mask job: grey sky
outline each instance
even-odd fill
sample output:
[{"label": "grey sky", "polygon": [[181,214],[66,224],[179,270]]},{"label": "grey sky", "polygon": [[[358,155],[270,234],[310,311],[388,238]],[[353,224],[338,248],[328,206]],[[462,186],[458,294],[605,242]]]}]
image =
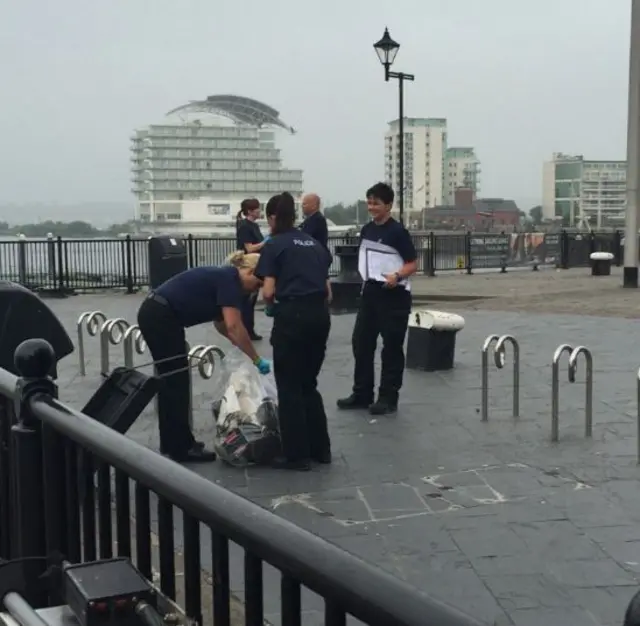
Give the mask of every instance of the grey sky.
[{"label": "grey sky", "polygon": [[625,140],[630,0],[399,0],[325,0],[318,2],[295,0],[57,0],[4,0],[0,15],[0,72],[3,100],[0,122],[0,202],[56,202],[109,201],[131,203],[128,142],[132,129],[161,119],[164,112],[185,102],[218,93],[245,95],[272,104],[299,133],[286,142],[286,164],[304,168],[306,185],[330,201],[352,201],[382,175],[384,131],[397,110],[397,83],[386,84],[372,46],[386,26],[401,45],[395,69],[416,74],[416,82],[406,86],[406,116],[448,117],[450,145],[474,145],[482,162],[482,195],[513,197],[525,209],[540,201],[542,161],[554,151],[582,153],[591,158],[625,158]]}]

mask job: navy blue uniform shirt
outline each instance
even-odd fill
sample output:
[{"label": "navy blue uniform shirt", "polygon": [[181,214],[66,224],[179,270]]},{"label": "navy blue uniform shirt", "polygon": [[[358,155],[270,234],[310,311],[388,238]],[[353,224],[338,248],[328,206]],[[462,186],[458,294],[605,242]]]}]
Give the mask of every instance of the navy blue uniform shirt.
[{"label": "navy blue uniform shirt", "polygon": [[394,248],[406,263],[415,261],[417,258],[415,247],[407,229],[393,218],[390,218],[382,224],[376,224],[373,220],[362,227],[360,234],[360,238],[386,245]]},{"label": "navy blue uniform shirt", "polygon": [[300,230],[317,240],[323,247],[328,248],[328,230],[326,218],[320,211],[317,211],[306,218],[300,226]]},{"label": "navy blue uniform shirt", "polygon": [[252,244],[257,244],[263,242],[263,237],[257,222],[246,219],[243,219],[238,222],[236,230],[236,249],[246,251],[245,245],[249,243]]},{"label": "navy blue uniform shirt", "polygon": [[154,290],[156,294],[166,299],[180,322],[185,328],[208,322],[222,320],[222,307],[241,308],[244,296],[238,269],[234,267],[224,267],[202,266],[184,271],[171,278]]},{"label": "navy blue uniform shirt", "polygon": [[276,300],[291,298],[326,292],[326,283],[331,262],[331,256],[326,248],[309,235],[296,229],[273,236],[262,249],[258,263],[254,273],[258,278],[274,277],[276,282],[275,293]]}]

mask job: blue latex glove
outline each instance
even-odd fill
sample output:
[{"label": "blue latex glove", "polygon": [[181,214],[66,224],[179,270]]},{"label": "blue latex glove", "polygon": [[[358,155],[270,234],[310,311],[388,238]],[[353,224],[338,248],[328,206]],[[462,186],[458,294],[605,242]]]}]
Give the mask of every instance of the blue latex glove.
[{"label": "blue latex glove", "polygon": [[267,317],[273,317],[274,313],[274,305],[272,304],[267,304],[265,307],[264,312]]},{"label": "blue latex glove", "polygon": [[258,362],[256,363],[255,364],[257,368],[261,374],[266,375],[270,373],[271,371],[271,363],[263,358],[260,358]]}]

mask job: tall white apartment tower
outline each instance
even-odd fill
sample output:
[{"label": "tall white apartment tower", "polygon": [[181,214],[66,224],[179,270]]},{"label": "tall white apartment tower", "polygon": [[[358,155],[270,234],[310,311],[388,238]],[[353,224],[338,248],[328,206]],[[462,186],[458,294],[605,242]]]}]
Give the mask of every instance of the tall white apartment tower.
[{"label": "tall white apartment tower", "polygon": [[443,204],[454,205],[455,201],[455,191],[459,188],[467,188],[472,190],[475,197],[480,187],[480,164],[473,147],[450,147],[446,149],[445,160],[445,196]]},{"label": "tall white apartment tower", "polygon": [[[408,211],[441,205],[445,199],[444,187],[445,181],[445,160],[447,141],[447,121],[443,118],[404,118],[404,209]],[[397,192],[399,183],[399,119],[389,123],[389,128],[385,136],[385,179]]]}]

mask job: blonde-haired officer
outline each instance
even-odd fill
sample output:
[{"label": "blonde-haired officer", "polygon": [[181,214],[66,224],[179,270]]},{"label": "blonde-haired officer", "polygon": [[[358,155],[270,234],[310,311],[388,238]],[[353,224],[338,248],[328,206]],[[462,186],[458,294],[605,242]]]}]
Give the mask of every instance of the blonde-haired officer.
[{"label": "blonde-haired officer", "polygon": [[205,462],[215,460],[215,454],[205,449],[202,443],[196,442],[189,425],[189,385],[188,360],[185,350],[185,329],[200,324],[212,322],[218,330],[251,359],[261,373],[270,373],[270,363],[257,354],[242,320],[241,311],[245,295],[259,290],[262,282],[253,274],[260,255],[237,251],[227,259],[228,265],[223,267],[203,266],[190,269],[176,275],[149,293],[141,305],[138,314],[138,324],[156,365],[157,373],[164,379],[158,397],[158,410],[161,452],[180,462]]}]

